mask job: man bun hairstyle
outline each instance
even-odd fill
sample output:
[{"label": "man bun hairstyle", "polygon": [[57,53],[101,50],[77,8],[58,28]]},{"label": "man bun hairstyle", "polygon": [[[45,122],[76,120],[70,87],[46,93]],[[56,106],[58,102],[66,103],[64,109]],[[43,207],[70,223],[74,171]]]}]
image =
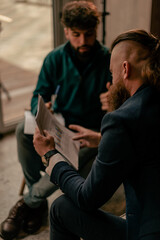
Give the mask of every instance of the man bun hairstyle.
[{"label": "man bun hairstyle", "polygon": [[66,4],[63,9],[61,21],[64,26],[70,28],[86,29],[93,28],[97,27],[100,21],[100,16],[96,6],[91,2],[83,1],[73,1]]},{"label": "man bun hairstyle", "polygon": [[160,91],[160,39],[157,38],[157,37],[150,33],[145,32],[147,31],[136,29],[138,30],[131,30],[123,33],[118,36],[114,41],[111,46],[111,52],[115,46],[120,42],[129,40],[134,41],[140,44],[143,48],[144,49],[146,49],[146,53],[148,52],[147,56],[146,57],[146,64],[143,65],[142,71],[141,73],[144,80],[151,85],[154,86]]}]

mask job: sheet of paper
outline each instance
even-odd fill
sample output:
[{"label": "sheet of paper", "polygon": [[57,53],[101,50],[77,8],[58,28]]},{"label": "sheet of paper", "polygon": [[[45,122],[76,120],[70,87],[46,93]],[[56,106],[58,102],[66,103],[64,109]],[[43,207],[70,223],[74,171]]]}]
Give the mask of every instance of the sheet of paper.
[{"label": "sheet of paper", "polygon": [[32,111],[26,110],[24,114],[25,116],[24,128],[24,132],[25,134],[29,134],[33,135],[35,131],[35,129],[37,125],[35,121],[35,116],[30,112]]},{"label": "sheet of paper", "polygon": [[81,144],[77,141],[73,141],[72,138],[74,135],[74,133],[62,125],[48,109],[47,109],[41,96],[39,96],[38,103],[38,109],[37,114],[35,119],[38,126],[42,134],[43,130],[47,130],[54,138],[55,142],[55,148],[77,169],[78,169],[79,165],[78,156],[80,145]]},{"label": "sheet of paper", "polygon": [[[24,114],[25,116],[24,128],[24,132],[25,134],[29,134],[33,135],[35,131],[35,129],[37,125],[35,120],[35,116],[30,112],[32,111],[26,110]],[[63,116],[59,113],[54,113],[54,116],[64,127],[65,123]]]}]

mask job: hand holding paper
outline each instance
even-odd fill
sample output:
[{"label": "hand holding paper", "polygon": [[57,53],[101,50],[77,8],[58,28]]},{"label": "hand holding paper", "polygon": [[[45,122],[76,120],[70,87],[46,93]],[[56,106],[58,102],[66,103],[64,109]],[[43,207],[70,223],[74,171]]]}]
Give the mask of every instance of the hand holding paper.
[{"label": "hand holding paper", "polygon": [[38,127],[41,133],[45,135],[45,131],[43,130],[47,130],[49,134],[50,135],[54,138],[55,146],[56,150],[62,154],[77,170],[79,166],[78,156],[80,145],[79,141],[73,141],[74,133],[59,123],[55,117],[54,118],[54,114],[51,114],[46,107],[44,102],[41,96],[39,96],[38,105],[38,109],[37,114],[35,119]]},{"label": "hand holding paper", "polygon": [[45,130],[43,130],[44,135],[41,134],[38,128],[36,128],[35,133],[33,139],[33,144],[35,148],[35,149],[37,152],[41,157],[47,152],[51,150],[54,150],[55,149],[55,145],[54,138]]}]

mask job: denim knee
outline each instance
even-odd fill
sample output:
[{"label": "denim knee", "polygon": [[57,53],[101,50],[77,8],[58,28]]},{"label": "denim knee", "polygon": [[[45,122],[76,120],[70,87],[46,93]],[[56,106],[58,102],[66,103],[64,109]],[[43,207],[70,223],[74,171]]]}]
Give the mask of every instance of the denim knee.
[{"label": "denim knee", "polygon": [[23,142],[29,141],[30,143],[30,140],[33,146],[32,140],[33,142],[33,135],[27,134],[24,133],[24,122],[25,121],[21,122],[17,125],[16,130],[16,134],[17,142],[23,144]]},{"label": "denim knee", "polygon": [[33,135],[30,135],[24,134],[24,122],[25,121],[21,122],[17,125],[15,134],[16,134],[17,143],[18,157],[20,162],[26,161],[25,160],[29,157],[33,155],[31,154],[35,151],[33,145]]},{"label": "denim knee", "polygon": [[23,140],[24,132],[24,122],[25,121],[21,122],[17,125],[15,134],[16,134],[17,141],[19,141]]}]

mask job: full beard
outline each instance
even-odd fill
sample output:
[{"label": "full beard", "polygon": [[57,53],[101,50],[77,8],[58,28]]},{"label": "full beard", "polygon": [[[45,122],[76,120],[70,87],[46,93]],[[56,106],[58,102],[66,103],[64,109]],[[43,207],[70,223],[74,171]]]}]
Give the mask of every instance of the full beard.
[{"label": "full beard", "polygon": [[108,112],[111,112],[119,108],[130,96],[129,91],[126,89],[124,84],[122,80],[120,80],[109,88],[107,99],[108,101]]},{"label": "full beard", "polygon": [[86,62],[84,61],[88,61],[88,58],[89,60],[93,53],[93,47],[92,46],[88,46],[87,44],[88,50],[89,51],[81,52],[80,52],[78,47],[76,50],[76,54],[79,59],[80,60]]}]

